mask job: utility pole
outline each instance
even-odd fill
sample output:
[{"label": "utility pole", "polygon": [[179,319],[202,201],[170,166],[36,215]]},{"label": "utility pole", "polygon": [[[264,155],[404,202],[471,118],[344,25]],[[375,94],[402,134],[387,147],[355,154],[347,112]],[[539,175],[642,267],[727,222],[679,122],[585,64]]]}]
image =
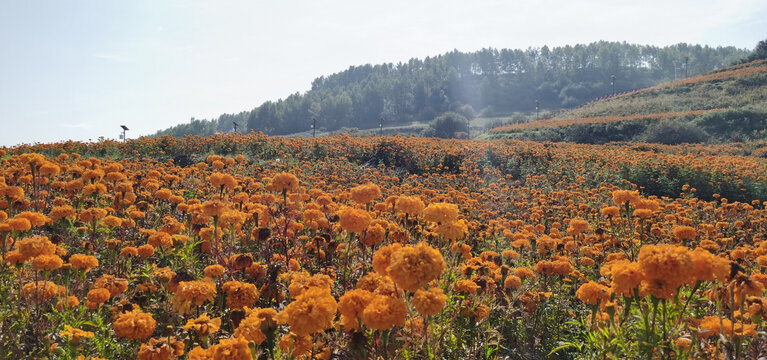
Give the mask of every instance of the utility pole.
[{"label": "utility pole", "polygon": [[686,56],[685,59],[685,78],[689,77],[688,76],[688,66],[689,56]]},{"label": "utility pole", "polygon": [[316,134],[316,119],[314,116],[312,119],[313,122],[311,126],[312,132],[312,137],[314,138]]},{"label": "utility pole", "polygon": [[615,81],[616,77],[615,75],[611,75],[611,79],[612,93],[614,96],[615,92]]},{"label": "utility pole", "polygon": [[536,112],[536,120],[539,120],[539,102],[540,101],[536,100],[536,108],[535,106]]},{"label": "utility pole", "polygon": [[124,125],[121,125],[121,127],[123,131],[122,138],[124,141],[125,143],[127,140],[126,135],[126,131],[130,130]]},{"label": "utility pole", "polygon": [[235,132],[237,132],[237,127],[239,126],[238,123],[237,123],[233,121],[234,131]]},{"label": "utility pole", "polygon": [[382,131],[384,119],[385,118],[381,117],[379,123],[379,136],[382,136]]}]

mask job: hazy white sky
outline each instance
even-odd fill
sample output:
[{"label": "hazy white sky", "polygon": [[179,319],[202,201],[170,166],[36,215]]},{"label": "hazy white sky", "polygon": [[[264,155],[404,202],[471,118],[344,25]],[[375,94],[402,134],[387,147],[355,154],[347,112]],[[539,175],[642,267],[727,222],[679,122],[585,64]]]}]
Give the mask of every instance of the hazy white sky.
[{"label": "hazy white sky", "polygon": [[767,38],[767,0],[690,0],[674,1],[568,0],[380,1],[342,0],[334,1],[172,1],[144,0],[114,1],[0,0],[0,125],[0,145],[118,137],[121,123],[130,127],[129,138],[150,133],[195,118],[212,118],[222,114],[252,109],[264,101],[283,98],[292,93],[308,90],[314,78],[366,63],[396,62],[440,54],[451,50],[472,51],[487,47],[520,48],[563,45],[607,40],[663,46],[682,42],[753,49],[758,41]]}]

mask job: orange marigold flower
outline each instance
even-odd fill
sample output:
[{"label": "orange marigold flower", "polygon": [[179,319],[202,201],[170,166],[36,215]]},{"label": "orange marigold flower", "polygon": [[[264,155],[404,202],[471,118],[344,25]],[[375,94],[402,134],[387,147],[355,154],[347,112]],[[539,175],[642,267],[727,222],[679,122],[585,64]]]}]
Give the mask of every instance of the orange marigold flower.
[{"label": "orange marigold flower", "polygon": [[145,339],[151,336],[156,327],[156,323],[151,314],[145,313],[137,309],[129,312],[125,312],[119,315],[113,323],[114,330],[117,337],[131,339]]},{"label": "orange marigold flower", "polygon": [[216,279],[215,278],[221,277],[225,273],[225,269],[223,266],[216,264],[208,266],[203,270],[205,277]]},{"label": "orange marigold flower", "polygon": [[440,223],[437,228],[436,232],[441,235],[448,240],[460,240],[465,236],[468,231],[468,226],[465,220],[460,220],[450,223]]},{"label": "orange marigold flower", "polygon": [[91,310],[95,309],[108,300],[111,296],[109,290],[102,288],[96,288],[89,291],[87,295],[87,299],[86,306]]},{"label": "orange marigold flower", "polygon": [[259,345],[266,340],[266,335],[262,332],[263,319],[259,317],[257,313],[252,313],[241,321],[239,325],[234,332],[234,337],[242,337]]},{"label": "orange marigold flower", "polygon": [[391,262],[391,257],[393,253],[401,249],[402,245],[398,243],[393,243],[393,244],[381,247],[380,249],[376,251],[373,257],[373,265],[374,271],[382,275],[388,275],[388,268]]},{"label": "orange marigold flower", "polygon": [[113,275],[104,274],[102,277],[97,279],[92,288],[103,288],[108,289],[112,297],[119,295],[127,289],[128,283],[127,279],[118,278]]},{"label": "orange marigold flower", "polygon": [[695,269],[695,265],[688,249],[682,246],[678,246],[667,244],[662,244],[658,245],[645,245],[640,248],[638,259],[640,269],[646,276],[648,280],[666,282],[671,287],[678,287],[684,284],[694,282]]},{"label": "orange marigold flower", "polygon": [[39,255],[33,259],[33,266],[36,270],[40,270],[49,271],[56,270],[62,267],[63,261],[59,256],[55,255]]},{"label": "orange marigold flower", "polygon": [[146,258],[150,257],[155,254],[155,249],[153,245],[149,244],[145,244],[140,246],[136,249],[136,254],[142,257],[142,258]]},{"label": "orange marigold flower", "polygon": [[39,302],[43,301],[47,301],[51,299],[59,293],[59,287],[55,284],[49,281],[40,281],[36,282],[32,282],[24,284],[22,288],[22,296],[26,299],[30,299],[34,298]]},{"label": "orange marigold flower", "polygon": [[694,279],[697,281],[714,281],[715,279],[723,282],[728,279],[730,272],[730,261],[721,257],[715,256],[703,248],[697,248],[693,251],[689,253],[694,264]]},{"label": "orange marigold flower", "polygon": [[426,316],[436,315],[438,313],[445,307],[446,303],[447,297],[439,287],[432,287],[427,290],[420,290],[416,291],[412,299],[412,302],[416,309],[421,315]]},{"label": "orange marigold flower", "polygon": [[379,330],[388,330],[394,326],[404,326],[407,316],[407,306],[403,300],[383,295],[377,295],[364,310],[361,317],[362,322],[368,327]]},{"label": "orange marigold flower", "polygon": [[509,275],[504,281],[504,288],[511,289],[517,289],[522,286],[521,285],[521,278],[513,275]]},{"label": "orange marigold flower", "polygon": [[469,294],[476,294],[477,292],[480,288],[474,281],[468,280],[461,280],[455,283],[455,291],[462,293]]},{"label": "orange marigold flower", "polygon": [[592,281],[590,281],[580,286],[576,293],[577,298],[585,303],[595,306],[601,304],[600,303],[604,305],[610,298],[610,289],[607,287]]},{"label": "orange marigold flower", "polygon": [[696,230],[692,227],[688,226],[675,226],[671,229],[675,237],[680,240],[695,239],[697,236]]},{"label": "orange marigold flower", "polygon": [[302,293],[311,288],[330,288],[334,282],[328,275],[322,274],[316,274],[311,276],[306,272],[301,272],[299,273],[294,273],[288,288],[291,297],[296,298],[302,294]]},{"label": "orange marigold flower", "polygon": [[205,336],[216,333],[220,328],[221,322],[221,318],[210,318],[208,314],[202,314],[197,318],[188,320],[183,329],[187,331],[192,330],[197,332],[200,337]]},{"label": "orange marigold flower", "polygon": [[628,297],[634,297],[635,293],[634,290],[637,289],[644,278],[644,275],[641,271],[638,263],[632,262],[625,260],[619,260],[611,265],[611,274],[612,278],[611,285],[613,292],[620,295]]},{"label": "orange marigold flower", "polygon": [[278,314],[275,320],[279,323],[288,323],[292,332],[300,336],[308,335],[316,333],[332,327],[332,321],[337,311],[337,303],[331,294],[329,288],[324,288],[312,287],[307,290],[297,297],[296,300],[286,306],[284,310]]},{"label": "orange marigold flower", "polygon": [[338,304],[339,312],[343,315],[351,319],[357,319],[365,308],[372,300],[376,295],[370,291],[358,289],[347,291],[343,296],[339,298]]},{"label": "orange marigold flower", "polygon": [[336,213],[339,217],[341,227],[348,232],[360,233],[366,229],[367,229],[372,219],[370,215],[367,211],[349,207],[343,207]]},{"label": "orange marigold flower", "polygon": [[25,238],[17,243],[18,249],[24,259],[30,259],[40,255],[54,255],[56,251],[56,245],[50,242],[46,236],[35,235],[31,237]]},{"label": "orange marigold flower", "polygon": [[388,274],[398,286],[407,291],[416,291],[441,275],[445,267],[445,263],[440,252],[423,242],[415,246],[406,246],[394,252],[391,256],[390,264],[387,269]]},{"label": "orange marigold flower", "polygon": [[640,200],[640,196],[637,190],[633,191],[625,190],[617,190],[612,192],[612,196],[613,200],[617,205],[622,206],[627,202],[634,203]]},{"label": "orange marigold flower", "polygon": [[616,217],[620,215],[620,211],[618,207],[614,206],[610,206],[600,209],[600,213],[604,216],[608,217],[613,216],[611,217]]},{"label": "orange marigold flower", "polygon": [[196,307],[201,305],[207,301],[213,301],[216,294],[216,285],[211,281],[204,280],[200,281],[185,281],[179,282],[178,286],[174,295],[171,299],[171,303],[174,310],[180,314],[185,315],[191,313]]},{"label": "orange marigold flower", "polygon": [[367,228],[363,234],[365,235],[360,238],[360,240],[363,244],[367,246],[373,246],[382,243],[384,239],[386,230],[379,224],[373,224]]},{"label": "orange marigold flower", "polygon": [[163,337],[161,338],[151,338],[147,344],[141,344],[138,354],[137,360],[165,360],[174,359],[183,355],[185,346],[183,342],[179,341],[174,337]]},{"label": "orange marigold flower", "polygon": [[268,186],[269,190],[273,191],[282,192],[288,192],[286,191],[294,192],[298,189],[299,185],[299,181],[297,177],[290,173],[285,172],[281,172],[273,177],[270,184]]},{"label": "orange marigold flower", "polygon": [[228,307],[233,310],[237,309],[241,309],[244,307],[251,307],[255,304],[259,297],[258,291],[255,285],[253,284],[236,281],[229,281],[224,283],[222,288],[224,292],[226,292],[227,297],[226,299]]},{"label": "orange marigold flower", "polygon": [[425,209],[425,205],[419,197],[415,196],[402,196],[398,197],[395,203],[395,209],[408,215],[412,217],[417,217],[421,215]]},{"label": "orange marigold flower", "polygon": [[60,334],[63,337],[69,337],[73,343],[77,343],[83,338],[92,338],[96,335],[92,332],[86,331],[80,329],[74,328],[68,325],[64,325],[65,330],[61,331]]},{"label": "orange marigold flower", "polygon": [[352,200],[359,204],[366,204],[380,197],[381,193],[380,188],[376,185],[372,183],[365,183],[367,184],[360,185],[353,188],[350,190]]},{"label": "orange marigold flower", "polygon": [[457,205],[448,203],[432,203],[427,206],[423,211],[424,217],[425,220],[437,223],[453,223],[457,221],[459,213]]},{"label": "orange marigold flower", "polygon": [[98,259],[93,256],[86,255],[82,254],[72,254],[69,259],[69,263],[75,268],[84,270],[87,272],[99,265]]}]

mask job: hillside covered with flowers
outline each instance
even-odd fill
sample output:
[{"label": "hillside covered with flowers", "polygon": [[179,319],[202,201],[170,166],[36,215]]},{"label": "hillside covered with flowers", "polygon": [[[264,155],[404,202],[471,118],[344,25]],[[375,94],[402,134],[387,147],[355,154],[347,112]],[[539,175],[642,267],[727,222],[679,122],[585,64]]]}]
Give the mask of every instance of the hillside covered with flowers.
[{"label": "hillside covered with flowers", "polygon": [[593,145],[492,140],[446,140],[419,138],[334,136],[314,139],[275,138],[253,133],[181,138],[161,137],[119,142],[41,144],[0,149],[0,357],[70,359],[486,359],[573,358],[756,359],[766,356],[767,282],[767,144],[758,142],[721,145],[655,145],[632,143]]}]

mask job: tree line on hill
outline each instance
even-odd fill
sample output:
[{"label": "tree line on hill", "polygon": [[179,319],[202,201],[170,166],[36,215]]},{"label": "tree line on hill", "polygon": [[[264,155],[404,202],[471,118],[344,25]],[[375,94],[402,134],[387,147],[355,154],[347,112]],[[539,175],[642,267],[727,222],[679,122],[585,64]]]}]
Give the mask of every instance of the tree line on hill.
[{"label": "tree line on hill", "polygon": [[377,127],[381,118],[388,124],[401,124],[417,121],[430,121],[447,112],[455,112],[469,118],[479,115],[487,117],[508,115],[517,112],[533,112],[538,107],[549,110],[574,107],[606,94],[651,86],[661,82],[700,74],[732,63],[748,56],[751,52],[733,47],[710,47],[683,43],[664,47],[601,41],[585,45],[515,49],[486,49],[467,53],[456,51],[423,59],[412,59],[405,63],[353,66],[344,71],[315,79],[309,92],[292,94],[284,99],[268,101],[253,109],[235,114],[223,114],[218,119],[202,120],[192,118],[191,122],[160,131],[156,135],[208,135],[220,131],[231,131],[236,121],[239,131],[261,131],[273,135],[284,135],[309,130],[312,119],[316,119],[317,129],[328,131],[350,128],[368,129]]}]

